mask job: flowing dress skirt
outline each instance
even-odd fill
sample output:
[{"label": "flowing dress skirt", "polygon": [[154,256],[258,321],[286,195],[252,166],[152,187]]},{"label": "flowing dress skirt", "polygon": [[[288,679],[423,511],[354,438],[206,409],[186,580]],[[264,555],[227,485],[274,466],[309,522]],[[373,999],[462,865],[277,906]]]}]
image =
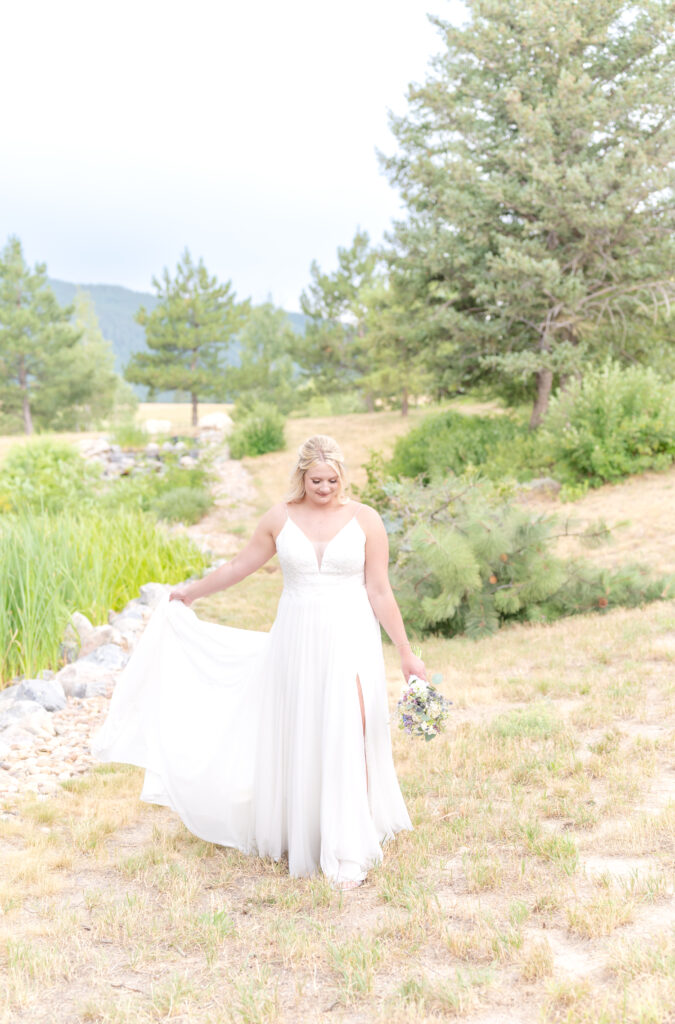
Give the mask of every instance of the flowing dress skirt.
[{"label": "flowing dress skirt", "polygon": [[[361,571],[352,572],[336,544],[322,570],[311,565],[296,536],[287,538],[287,559],[282,558],[283,539],[277,540],[286,583],[270,633],[236,629],[202,621],[182,602],[163,600],[153,615],[114,692],[109,715],[92,746],[99,759],[132,763],[146,768],[142,799],[174,808],[190,831],[205,840],[278,859],[287,851],[290,874],[304,877],[320,869],[333,880],[360,879],[382,857],[381,842],[411,825],[394,770],[379,626],[368,601]],[[359,683],[365,712],[365,737],[361,714]]]}]

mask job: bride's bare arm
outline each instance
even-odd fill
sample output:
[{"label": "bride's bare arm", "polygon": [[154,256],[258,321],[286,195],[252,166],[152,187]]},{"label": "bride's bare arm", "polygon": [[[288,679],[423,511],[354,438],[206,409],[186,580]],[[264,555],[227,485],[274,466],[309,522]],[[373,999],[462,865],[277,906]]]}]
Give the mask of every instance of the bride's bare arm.
[{"label": "bride's bare arm", "polygon": [[389,559],[389,548],[387,535],[380,516],[375,510],[365,506],[358,514],[359,522],[363,528],[366,536],[366,552],[365,571],[366,587],[370,603],[378,620],[398,650],[400,656],[402,671],[406,680],[412,673],[426,679],[424,663],[412,653],[401,614],[390,584],[388,571]]},{"label": "bride's bare arm", "polygon": [[232,586],[257,570],[276,553],[275,538],[283,522],[283,514],[277,505],[262,517],[246,547],[231,560],[194,582],[182,585],[171,592],[170,600],[180,600],[189,605],[195,600]]}]

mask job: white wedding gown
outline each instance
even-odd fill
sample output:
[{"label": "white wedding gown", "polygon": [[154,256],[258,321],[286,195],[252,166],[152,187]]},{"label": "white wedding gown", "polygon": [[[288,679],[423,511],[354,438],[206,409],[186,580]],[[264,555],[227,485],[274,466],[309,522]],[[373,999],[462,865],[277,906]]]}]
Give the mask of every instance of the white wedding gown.
[{"label": "white wedding gown", "polygon": [[[355,516],[319,552],[293,519],[287,519],[275,542],[285,583],[271,633],[236,629],[202,621],[183,603],[165,598],[153,615],[113,694],[108,718],[94,740],[93,751],[100,760],[132,763],[146,768],[142,799],[174,808],[190,831],[205,840],[278,859],[287,851],[290,874],[303,877],[321,869],[332,881],[359,880],[382,858],[381,842],[411,825],[394,770],[379,625],[368,600],[364,578],[365,536]],[[360,681],[365,713],[365,743],[358,689]]]}]

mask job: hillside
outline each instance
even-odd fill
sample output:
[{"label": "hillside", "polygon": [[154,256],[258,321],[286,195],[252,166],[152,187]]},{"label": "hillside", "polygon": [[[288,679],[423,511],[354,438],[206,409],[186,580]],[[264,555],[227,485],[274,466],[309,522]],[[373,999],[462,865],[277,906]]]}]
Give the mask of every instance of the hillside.
[{"label": "hillside", "polygon": [[[54,292],[59,303],[66,306],[72,303],[78,289],[88,293],[94,305],[103,336],[112,343],[115,356],[115,370],[121,374],[132,354],[145,348],[145,334],[143,328],[133,319],[141,305],[152,311],[157,304],[157,297],[150,293],[135,291],[118,285],[98,284],[75,284],[51,278],[47,280]],[[289,320],[296,333],[304,333],[306,317],[300,313],[287,313]],[[140,397],[145,397],[146,389],[139,386],[136,390]]]}]

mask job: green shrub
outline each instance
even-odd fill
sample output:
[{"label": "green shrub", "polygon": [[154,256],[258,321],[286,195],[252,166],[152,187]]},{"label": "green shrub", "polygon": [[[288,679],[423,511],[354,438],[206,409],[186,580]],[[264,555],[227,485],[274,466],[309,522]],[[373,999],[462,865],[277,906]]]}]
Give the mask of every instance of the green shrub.
[{"label": "green shrub", "polygon": [[19,674],[30,676],[45,668],[59,668],[60,642],[72,611],[81,610],[95,623],[105,621],[108,609],[119,609],[138,594],[140,586],[148,581],[178,582],[207,568],[207,558],[184,537],[171,536],[150,517],[139,512],[120,509],[110,512],[71,510],[56,514],[26,514],[0,516],[0,667],[3,681]]},{"label": "green shrub", "polygon": [[87,463],[74,448],[66,443],[48,438],[41,438],[22,444],[18,444],[11,448],[0,470],[0,511],[39,511],[58,512],[66,508],[92,505],[95,497],[94,484],[100,477],[100,470]]},{"label": "green shrub", "polygon": [[459,475],[471,468],[479,468],[482,474],[494,479],[507,475],[525,479],[534,475],[543,459],[536,436],[529,431],[526,424],[506,415],[490,417],[469,416],[449,410],[440,415],[430,416],[404,436],[397,440],[388,470],[395,478],[420,476],[425,482],[453,473]]},{"label": "green shrub", "polygon": [[149,440],[149,436],[142,426],[138,424],[134,418],[125,418],[116,423],[113,428],[111,440],[123,448],[141,448],[145,446]]},{"label": "green shrub", "polygon": [[604,366],[586,371],[581,381],[574,381],[553,397],[543,427],[545,438],[556,464],[557,475],[567,482],[587,481],[594,486],[650,469],[664,469],[675,460],[675,384],[663,381],[652,369],[638,366],[625,368],[609,360]]},{"label": "green shrub", "polygon": [[259,403],[245,413],[237,420],[228,440],[231,456],[236,459],[264,454],[268,452],[280,450],[285,447],[284,418],[274,406]]},{"label": "green shrub", "polygon": [[165,491],[152,501],[151,510],[157,518],[169,522],[181,522],[187,524],[196,523],[203,517],[211,506],[212,502],[210,495],[199,487],[181,486]]},{"label": "green shrub", "polygon": [[[557,537],[570,528],[509,500],[502,490],[490,481],[453,476],[422,486],[416,481],[397,482],[384,479],[379,482],[379,505],[390,537],[392,581],[406,622],[419,633],[488,635],[509,621],[549,622],[566,615],[641,604],[664,596],[673,591],[673,580],[655,579],[640,566],[628,566],[618,570],[604,570],[582,560],[562,560],[553,553]],[[608,532],[601,524],[583,531],[588,544],[607,538]],[[372,494],[377,494],[376,481],[371,481]]]}]

